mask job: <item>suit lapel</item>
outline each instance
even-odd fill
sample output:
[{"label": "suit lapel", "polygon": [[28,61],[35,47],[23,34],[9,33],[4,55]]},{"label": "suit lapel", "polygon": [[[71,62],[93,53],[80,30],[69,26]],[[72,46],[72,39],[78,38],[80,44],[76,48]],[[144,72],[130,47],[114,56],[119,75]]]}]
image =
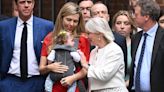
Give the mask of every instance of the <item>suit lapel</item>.
[{"label": "suit lapel", "polygon": [[132,50],[133,48],[132,52],[133,50],[132,54],[133,62],[135,60],[136,52],[138,48],[140,40],[141,40],[142,35],[143,31],[140,32],[136,35],[134,36],[136,37],[132,38],[136,40],[133,40],[132,48],[133,46]]},{"label": "suit lapel", "polygon": [[33,43],[35,48],[37,44],[38,33],[40,29],[39,23],[37,22],[36,17],[33,17]]},{"label": "suit lapel", "polygon": [[10,33],[10,39],[12,47],[14,48],[15,36],[16,29],[17,23],[17,18],[16,17],[14,18],[13,19],[10,23],[9,27]]},{"label": "suit lapel", "polygon": [[151,61],[152,59],[151,64],[151,66],[152,68],[155,61],[155,58],[159,47],[160,41],[161,43],[161,38],[162,38],[164,34],[164,30],[160,27],[159,26],[155,37],[153,48],[152,57]]},{"label": "suit lapel", "polygon": [[143,31],[138,32],[137,34],[132,37],[132,51],[131,49],[132,53],[131,51],[132,57],[132,63],[131,68],[132,70],[130,76],[131,74],[130,78],[131,82],[130,80],[129,88],[131,88],[133,84],[134,68],[135,66],[135,55],[140,41],[142,36]]},{"label": "suit lapel", "polygon": [[[135,67],[135,58],[138,47],[142,36],[143,31],[142,33],[142,31],[140,32],[136,35],[134,39],[136,40],[133,40],[132,49],[133,53],[132,51],[132,59],[133,63],[132,61],[132,67]],[[133,70],[133,72],[134,72],[134,71]]]}]

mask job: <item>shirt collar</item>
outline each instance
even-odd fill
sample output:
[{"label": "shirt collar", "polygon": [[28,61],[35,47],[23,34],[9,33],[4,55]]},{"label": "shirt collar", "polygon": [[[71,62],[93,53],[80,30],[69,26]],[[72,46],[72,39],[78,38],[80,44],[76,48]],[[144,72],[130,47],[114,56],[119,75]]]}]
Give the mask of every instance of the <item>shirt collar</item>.
[{"label": "shirt collar", "polygon": [[[22,26],[24,22],[18,15],[17,25],[20,26]],[[33,15],[30,17],[31,18],[26,21],[27,25],[28,25],[32,26],[33,16]]]},{"label": "shirt collar", "polygon": [[[148,36],[152,36],[151,37],[155,35],[156,32],[158,27],[158,23],[155,24],[155,25],[146,32],[148,35]],[[145,32],[142,33],[144,34]]]}]

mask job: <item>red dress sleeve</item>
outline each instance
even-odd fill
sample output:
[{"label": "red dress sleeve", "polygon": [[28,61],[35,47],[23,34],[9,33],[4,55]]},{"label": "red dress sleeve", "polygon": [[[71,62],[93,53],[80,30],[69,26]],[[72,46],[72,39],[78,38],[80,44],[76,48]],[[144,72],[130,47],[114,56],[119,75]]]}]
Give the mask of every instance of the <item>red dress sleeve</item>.
[{"label": "red dress sleeve", "polygon": [[84,36],[80,36],[79,41],[79,43],[78,48],[83,52],[86,57],[87,61],[89,61],[90,51],[90,43],[88,39],[89,38],[87,38]]},{"label": "red dress sleeve", "polygon": [[48,48],[52,43],[52,37],[51,39],[52,32],[50,32],[44,39],[42,46],[41,52],[41,56],[46,56],[47,58],[48,54]]}]

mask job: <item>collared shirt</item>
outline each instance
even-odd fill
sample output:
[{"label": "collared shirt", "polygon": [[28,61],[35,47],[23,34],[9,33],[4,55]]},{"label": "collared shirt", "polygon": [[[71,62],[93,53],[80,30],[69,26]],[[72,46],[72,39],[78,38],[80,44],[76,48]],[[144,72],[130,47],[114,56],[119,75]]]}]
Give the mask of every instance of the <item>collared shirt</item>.
[{"label": "collared shirt", "polygon": [[[141,81],[140,83],[141,87],[141,91],[145,92],[149,92],[151,91],[150,88],[150,76],[151,62],[153,47],[156,33],[158,26],[157,22],[152,28],[147,31],[148,36],[147,36],[145,49],[142,63],[140,75],[140,81]],[[134,79],[133,83],[134,81],[133,85],[134,84],[132,88],[132,90],[135,86],[135,82],[136,70],[138,65],[139,57],[140,59],[141,48],[144,40],[144,36],[143,35],[145,32],[143,32],[140,42],[138,47],[135,59],[135,63],[134,74]]]},{"label": "collared shirt", "polygon": [[[27,43],[28,59],[28,77],[35,75],[39,75],[40,74],[38,68],[39,70],[38,66],[39,68],[35,53],[34,49],[33,40],[33,17],[32,15],[30,19],[26,21],[27,25],[28,34],[27,37],[28,35],[27,39]],[[24,25],[23,23],[25,22],[23,21],[18,17],[17,22],[16,28],[15,39],[13,54],[12,61],[11,59],[10,67],[8,73],[13,74],[17,76],[20,76],[20,50],[21,38]]]}]

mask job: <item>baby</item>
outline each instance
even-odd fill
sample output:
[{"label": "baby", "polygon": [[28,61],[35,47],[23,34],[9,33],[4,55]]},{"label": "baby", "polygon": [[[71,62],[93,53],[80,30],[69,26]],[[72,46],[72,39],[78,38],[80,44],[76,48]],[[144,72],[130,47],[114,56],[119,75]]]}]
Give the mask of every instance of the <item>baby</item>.
[{"label": "baby", "polygon": [[[62,64],[67,65],[69,68],[67,72],[63,73],[58,73],[50,72],[50,73],[47,77],[45,84],[45,88],[46,92],[52,92],[52,87],[55,82],[59,81],[64,77],[69,76],[74,74],[75,67],[74,63],[79,62],[81,58],[79,54],[76,50],[76,49],[73,48],[75,43],[74,40],[73,34],[72,36],[71,33],[65,31],[61,31],[56,38],[56,42],[55,42],[53,50],[51,50],[51,51],[47,58],[49,62],[53,63],[56,62],[62,62]],[[70,87],[69,85],[67,92],[75,92],[76,86],[76,82],[74,82]]]}]

